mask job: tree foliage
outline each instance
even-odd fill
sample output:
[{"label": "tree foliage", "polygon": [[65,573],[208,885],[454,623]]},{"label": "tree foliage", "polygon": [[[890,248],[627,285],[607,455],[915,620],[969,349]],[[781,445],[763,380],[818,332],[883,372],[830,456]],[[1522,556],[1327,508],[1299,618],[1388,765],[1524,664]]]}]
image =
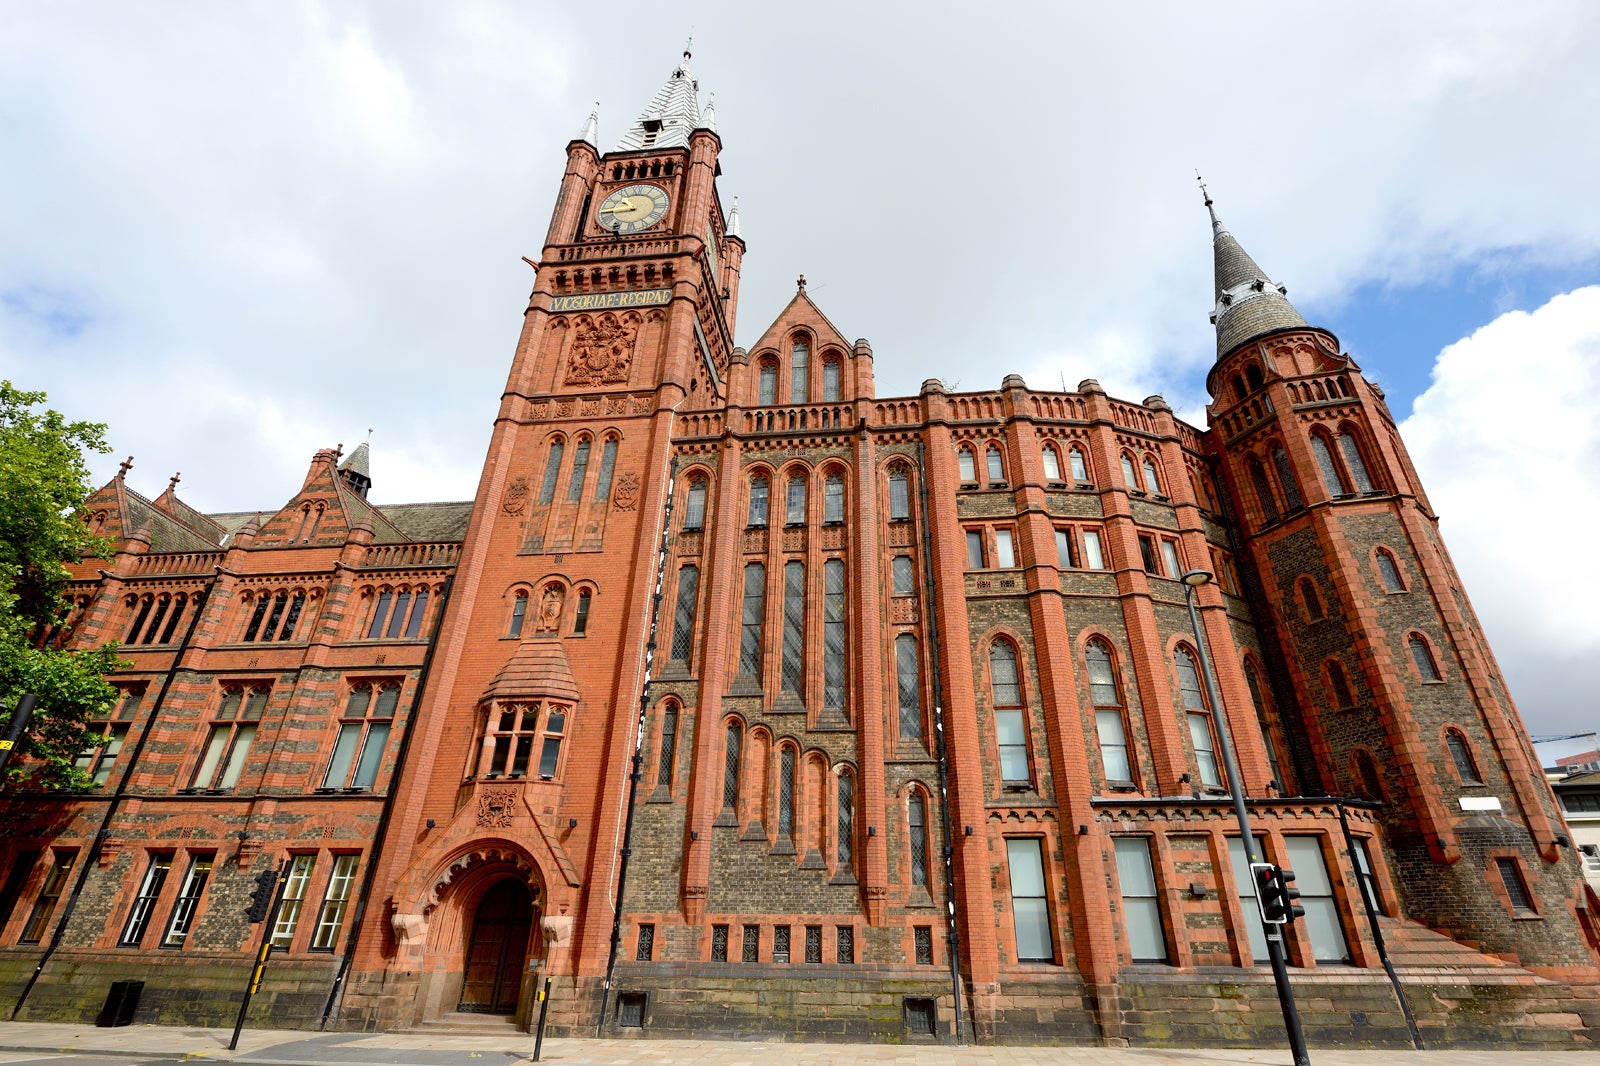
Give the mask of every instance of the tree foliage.
[{"label": "tree foliage", "polygon": [[68,421],[56,410],[35,410],[46,400],[45,393],[19,390],[8,381],[0,381],[0,707],[0,731],[9,730],[10,712],[24,692],[38,695],[39,703],[7,769],[9,778],[28,778],[36,788],[85,788],[89,778],[74,766],[74,759],[90,743],[85,723],[106,713],[118,694],[104,676],[123,665],[113,644],[77,652],[38,646],[40,636],[65,620],[67,605],[63,596],[70,574],[65,564],[107,552],[108,542],[91,534],[76,513],[92,490],[84,452],[106,453],[105,425]]}]

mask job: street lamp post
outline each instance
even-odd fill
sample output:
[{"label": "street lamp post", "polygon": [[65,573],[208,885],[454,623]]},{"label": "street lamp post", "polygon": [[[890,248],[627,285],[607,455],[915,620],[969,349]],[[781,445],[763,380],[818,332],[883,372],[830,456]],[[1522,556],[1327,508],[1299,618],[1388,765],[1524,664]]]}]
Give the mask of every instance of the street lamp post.
[{"label": "street lamp post", "polygon": [[[1228,786],[1249,864],[1265,862],[1252,832],[1231,737],[1230,723],[1211,666],[1207,642],[1202,631],[1195,601],[1196,590],[1213,579],[1211,572],[1197,569],[1184,573],[1182,579],[1186,587],[1186,600],[1204,679],[1217,723],[1217,739],[1221,752]],[[1263,921],[1269,957],[1286,1030],[1295,1066],[1309,1066],[1310,1062],[1288,975],[1281,930]]]}]

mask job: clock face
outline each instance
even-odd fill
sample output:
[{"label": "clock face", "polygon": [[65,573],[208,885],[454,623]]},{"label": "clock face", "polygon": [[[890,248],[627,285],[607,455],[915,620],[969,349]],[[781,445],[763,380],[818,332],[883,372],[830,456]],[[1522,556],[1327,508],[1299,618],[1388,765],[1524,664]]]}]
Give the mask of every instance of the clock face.
[{"label": "clock face", "polygon": [[601,204],[597,216],[600,226],[607,232],[630,234],[646,229],[660,220],[667,210],[669,201],[666,192],[659,187],[647,184],[634,184],[614,191]]}]

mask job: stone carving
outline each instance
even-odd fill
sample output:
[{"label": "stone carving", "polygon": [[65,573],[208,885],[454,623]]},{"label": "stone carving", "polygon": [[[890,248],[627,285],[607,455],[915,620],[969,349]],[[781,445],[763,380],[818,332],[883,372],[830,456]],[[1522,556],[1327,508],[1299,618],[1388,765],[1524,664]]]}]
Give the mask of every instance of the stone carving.
[{"label": "stone carving", "polygon": [[634,400],[633,407],[634,414],[648,413],[652,409],[653,403],[651,397],[639,397]]},{"label": "stone carving", "polygon": [[629,322],[619,322],[614,315],[604,314],[596,322],[580,322],[573,342],[565,384],[578,387],[625,383],[629,375],[637,325]]},{"label": "stone carving", "polygon": [[526,505],[529,492],[529,486],[525,477],[519,475],[512,482],[505,493],[501,508],[507,515],[514,515],[522,513]]},{"label": "stone carving", "polygon": [[556,946],[564,943],[570,938],[573,924],[573,920],[570,916],[560,915],[544,915],[541,921],[541,931],[547,945]]},{"label": "stone carving", "polygon": [[561,587],[552,584],[546,587],[542,595],[535,632],[553,632],[557,630],[562,612],[564,597]]},{"label": "stone carving", "polygon": [[580,414],[584,416],[592,416],[600,413],[601,407],[601,398],[591,398],[583,400],[580,410]]},{"label": "stone carving", "polygon": [[613,493],[613,500],[615,508],[622,511],[633,511],[637,506],[640,484],[638,476],[632,470],[621,474]]},{"label": "stone carving", "polygon": [[627,412],[629,400],[627,396],[613,396],[606,399],[606,414],[623,414]]},{"label": "stone carving", "polygon": [[571,416],[575,405],[570,401],[562,401],[557,403],[556,408],[556,417],[561,418],[566,418]]},{"label": "stone carving", "polygon": [[398,943],[402,947],[425,942],[429,925],[426,916],[420,914],[404,913],[396,913],[391,916],[391,926]]},{"label": "stone carving", "polygon": [[477,826],[487,828],[504,828],[513,825],[514,807],[519,791],[515,786],[487,786],[480,792]]}]

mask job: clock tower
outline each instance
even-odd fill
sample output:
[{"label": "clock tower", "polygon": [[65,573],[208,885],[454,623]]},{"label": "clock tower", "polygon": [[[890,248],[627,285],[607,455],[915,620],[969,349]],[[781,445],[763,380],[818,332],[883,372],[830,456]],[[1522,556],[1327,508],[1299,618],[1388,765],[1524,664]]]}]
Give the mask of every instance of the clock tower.
[{"label": "clock tower", "polygon": [[410,745],[376,884],[393,886],[385,905],[369,907],[345,996],[345,1010],[363,1003],[386,1029],[458,1012],[525,1013],[538,973],[557,978],[557,1014],[590,1010],[608,965],[623,840],[620,802],[626,796],[650,640],[673,436],[687,418],[715,418],[727,395],[742,251],[736,212],[725,212],[717,185],[721,144],[711,105],[701,106],[687,48],[681,61],[612,151],[601,153],[593,113],[572,142],[535,276]]}]

